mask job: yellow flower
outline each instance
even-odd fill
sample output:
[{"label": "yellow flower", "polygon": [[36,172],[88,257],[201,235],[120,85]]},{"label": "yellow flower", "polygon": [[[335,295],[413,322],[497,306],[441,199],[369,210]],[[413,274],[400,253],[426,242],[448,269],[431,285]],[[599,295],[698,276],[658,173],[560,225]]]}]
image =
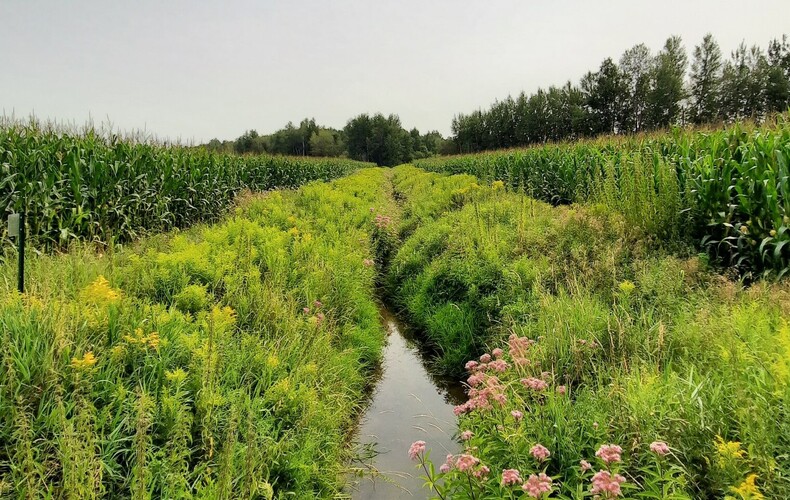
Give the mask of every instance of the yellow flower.
[{"label": "yellow flower", "polygon": [[89,351],[84,354],[82,358],[78,358],[76,357],[72,358],[71,364],[72,368],[79,370],[88,369],[92,368],[97,362],[97,359],[92,352],[93,351]]},{"label": "yellow flower", "polygon": [[294,227],[293,227],[288,231],[288,233],[295,237],[299,235],[299,231],[298,228]]},{"label": "yellow flower", "polygon": [[630,295],[634,290],[635,288],[635,284],[628,280],[624,280],[626,281],[621,282],[618,286],[621,292],[622,292],[626,295]]},{"label": "yellow flower", "polygon": [[110,356],[113,361],[118,361],[122,360],[126,352],[126,349],[124,345],[119,344],[111,348],[110,352]]},{"label": "yellow flower", "polygon": [[504,188],[504,182],[500,180],[499,180],[492,182],[492,187],[494,191],[496,191]]},{"label": "yellow flower", "polygon": [[121,297],[119,291],[112,288],[107,280],[103,275],[99,275],[95,280],[81,291],[81,296],[86,302],[98,305],[103,304],[112,304],[117,302]]},{"label": "yellow flower", "polygon": [[757,476],[756,474],[749,474],[743,482],[736,487],[731,487],[730,490],[739,495],[745,500],[761,500],[765,498],[763,494],[760,492],[755,483]]},{"label": "yellow flower", "polygon": [[151,332],[146,338],[147,343],[151,348],[158,349],[158,348],[160,344],[160,338],[158,332]]},{"label": "yellow flower", "polygon": [[276,368],[281,363],[276,355],[269,355],[266,361],[267,366],[270,368]]},{"label": "yellow flower", "polygon": [[721,436],[716,436],[716,443],[715,443],[719,456],[723,458],[736,458],[738,459],[743,458],[744,452],[741,448],[741,443],[739,442],[729,441],[725,442]]},{"label": "yellow flower", "polygon": [[187,372],[181,368],[177,368],[177,369],[165,372],[165,377],[166,375],[167,380],[175,384],[179,384],[185,381],[187,377]]}]

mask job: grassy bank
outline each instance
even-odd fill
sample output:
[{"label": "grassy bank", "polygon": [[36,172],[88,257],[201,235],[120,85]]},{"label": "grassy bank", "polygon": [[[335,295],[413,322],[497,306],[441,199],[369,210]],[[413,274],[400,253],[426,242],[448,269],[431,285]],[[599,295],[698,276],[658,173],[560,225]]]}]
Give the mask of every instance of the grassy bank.
[{"label": "grassy bank", "polygon": [[[787,413],[790,400],[790,290],[786,284],[760,283],[745,290],[711,270],[705,256],[696,256],[690,246],[675,245],[670,253],[643,225],[633,224],[621,212],[603,203],[554,207],[509,190],[502,182],[485,184],[468,175],[448,177],[407,166],[395,168],[394,189],[403,206],[400,228],[404,240],[387,271],[391,294],[438,352],[438,363],[445,372],[468,377],[471,402],[459,408],[459,432],[468,430],[466,457],[453,457],[445,477],[445,497],[504,498],[521,495],[520,482],[509,472],[503,486],[503,469],[517,469],[523,481],[535,473],[531,486],[551,478],[552,492],[569,499],[591,496],[593,474],[599,472],[598,483],[623,476],[621,491],[628,497],[663,498],[716,497],[757,498],[755,490],[773,499],[790,496],[790,420]],[[604,450],[605,463],[595,452],[605,443],[622,447],[617,461]],[[670,454],[659,446],[649,447],[653,442],[668,442]],[[593,470],[581,471],[580,460],[590,461]],[[538,444],[550,451],[547,457]]]},{"label": "grassy bank", "polygon": [[375,268],[371,265],[378,231],[371,208],[386,197],[383,169],[367,169],[330,184],[312,183],[294,192],[275,192],[243,199],[233,215],[220,224],[147,238],[133,248],[108,256],[77,248],[65,255],[30,257],[28,293],[22,296],[13,291],[13,266],[3,266],[0,296],[0,365],[0,492],[25,498],[185,498],[310,498],[332,496],[342,484],[341,474],[347,453],[347,434],[384,340],[373,295]]},{"label": "grassy bank", "polygon": [[[267,156],[247,156],[213,153],[198,149],[136,141],[113,135],[109,137],[92,129],[73,132],[50,128],[34,123],[0,123],[0,215],[4,221],[8,213],[26,211],[32,243],[48,248],[65,248],[75,240],[108,243],[124,243],[144,235],[185,227],[195,223],[219,220],[239,192],[246,189],[256,191],[280,188],[293,188],[314,180],[330,180],[372,165],[343,159]],[[0,228],[0,244],[7,243],[6,227]]]},{"label": "grassy bank", "polygon": [[790,233],[786,230],[790,225],[790,126],[785,116],[760,127],[735,125],[726,129],[695,131],[676,130],[671,133],[609,138],[469,155],[430,158],[414,162],[421,168],[438,172],[471,174],[487,181],[502,180],[511,188],[522,190],[532,197],[555,205],[574,203],[600,203],[621,214],[627,223],[641,228],[654,239],[666,246],[690,243],[707,252],[719,263],[745,274],[759,275],[763,273],[782,276],[790,267]]}]

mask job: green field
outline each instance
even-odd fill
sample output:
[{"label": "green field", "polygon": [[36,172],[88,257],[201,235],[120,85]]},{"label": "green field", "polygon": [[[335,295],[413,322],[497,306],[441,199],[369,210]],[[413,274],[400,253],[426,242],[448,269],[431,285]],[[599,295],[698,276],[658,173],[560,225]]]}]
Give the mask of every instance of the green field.
[{"label": "green field", "polygon": [[[7,211],[28,210],[33,247],[28,251],[27,293],[15,292],[15,249],[4,235],[0,301],[0,496],[19,498],[323,498],[341,497],[353,451],[350,444],[386,340],[376,303],[391,303],[417,330],[437,372],[466,381],[470,401],[458,408],[458,441],[465,451],[445,462],[440,450],[431,451],[427,478],[440,498],[591,497],[609,487],[629,498],[790,498],[790,289],[784,276],[789,266],[790,124],[782,120],[764,125],[595,140],[465,156],[437,157],[389,169],[349,161],[227,155],[16,127],[0,131],[1,198]],[[417,446],[416,461],[429,460]]]}]

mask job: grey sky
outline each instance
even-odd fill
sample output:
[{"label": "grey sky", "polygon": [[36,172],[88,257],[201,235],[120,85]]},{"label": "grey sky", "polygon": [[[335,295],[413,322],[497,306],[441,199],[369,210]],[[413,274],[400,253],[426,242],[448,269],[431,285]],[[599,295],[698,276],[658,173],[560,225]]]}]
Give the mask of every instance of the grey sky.
[{"label": "grey sky", "polygon": [[405,127],[449,133],[452,115],[487,106],[495,99],[577,79],[609,56],[617,59],[624,50],[642,41],[656,52],[670,34],[681,35],[689,51],[708,31],[713,33],[726,55],[742,40],[765,47],[771,38],[790,32],[788,0],[724,1],[720,0],[604,1],[579,0],[399,1],[126,1],[0,0],[0,111],[22,118],[34,111],[38,117],[83,122],[90,115],[99,123],[109,117],[117,129],[145,129],[160,136],[198,141],[235,138],[250,127],[264,134],[308,116],[327,126],[342,127],[349,118],[363,112],[398,113]]}]

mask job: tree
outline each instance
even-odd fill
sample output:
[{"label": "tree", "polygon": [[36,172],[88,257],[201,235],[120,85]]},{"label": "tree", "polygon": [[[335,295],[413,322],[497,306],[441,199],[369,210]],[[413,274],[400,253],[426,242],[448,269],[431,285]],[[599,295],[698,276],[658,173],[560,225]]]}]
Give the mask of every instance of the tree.
[{"label": "tree", "polygon": [[310,138],[309,143],[310,153],[312,156],[331,157],[337,157],[343,154],[345,147],[342,140],[340,132],[325,128],[320,128]]},{"label": "tree", "polygon": [[366,114],[362,114],[349,121],[344,129],[348,153],[350,157],[358,160],[374,162],[380,165],[392,166],[409,161],[411,136],[401,126],[399,116],[392,114],[386,117],[381,114],[376,114],[372,118]]},{"label": "tree", "polygon": [[617,133],[622,128],[625,111],[625,97],[627,93],[627,83],[617,66],[610,58],[606,58],[602,63],[597,73],[587,75],[584,80],[584,88],[586,93],[587,103],[594,121],[594,127],[593,134],[604,133]]},{"label": "tree", "polygon": [[236,153],[241,154],[249,153],[256,154],[260,154],[266,152],[265,143],[264,138],[260,136],[255,129],[247,131],[235,141],[234,149]]},{"label": "tree", "polygon": [[655,61],[648,47],[643,44],[638,44],[625,52],[621,57],[619,66],[624,80],[627,91],[625,98],[622,131],[627,132],[637,132],[645,127],[647,120],[648,100]]},{"label": "tree", "polygon": [[769,112],[782,112],[787,111],[790,106],[790,45],[785,34],[781,41],[777,39],[772,40],[769,44],[768,51],[768,61],[769,67],[767,68],[765,98],[766,102],[766,110]]},{"label": "tree", "polygon": [[747,118],[761,118],[765,111],[765,95],[768,64],[764,56],[758,47],[747,48],[744,42],[731,54],[731,60],[724,65],[722,80],[722,108],[728,120],[737,120]]},{"label": "tree", "polygon": [[654,79],[649,98],[651,125],[656,128],[666,127],[677,122],[681,118],[682,102],[685,98],[684,83],[687,58],[680,36],[673,36],[667,40],[662,50],[657,57]]},{"label": "tree", "polygon": [[707,34],[704,38],[702,44],[695,47],[693,54],[693,61],[691,67],[690,104],[690,112],[692,121],[696,123],[703,123],[712,122],[720,116],[720,90],[722,75],[722,61],[721,50],[711,34]]}]

